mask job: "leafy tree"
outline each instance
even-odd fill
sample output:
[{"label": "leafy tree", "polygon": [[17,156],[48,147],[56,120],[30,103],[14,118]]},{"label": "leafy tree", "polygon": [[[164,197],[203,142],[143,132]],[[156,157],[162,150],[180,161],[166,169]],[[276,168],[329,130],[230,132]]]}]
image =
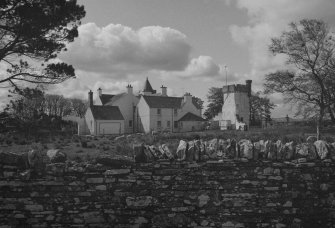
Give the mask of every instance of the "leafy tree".
[{"label": "leafy tree", "polygon": [[275,106],[274,104],[270,102],[269,98],[260,96],[261,94],[260,92],[256,92],[258,93],[252,95],[250,99],[250,117],[251,125],[256,125],[260,124],[262,120],[269,121],[271,120],[271,110],[273,110]]},{"label": "leafy tree", "polygon": [[203,109],[203,105],[204,101],[197,97],[193,97],[193,102],[194,100],[196,104],[202,109]]},{"label": "leafy tree", "polygon": [[311,116],[318,115],[319,125],[322,121],[327,111],[331,118],[335,124],[334,114],[335,110],[334,106],[335,104],[334,94],[335,88],[335,45],[334,34],[323,20],[309,20],[305,19],[297,23],[291,23],[288,31],[283,32],[281,36],[277,38],[273,38],[269,49],[275,55],[284,54],[287,58],[286,64],[290,70],[283,70],[268,74],[265,78],[265,93],[283,93],[285,102],[297,105],[298,110],[297,114],[307,114]]},{"label": "leafy tree", "polygon": [[[255,124],[259,123],[263,119],[270,121],[271,119],[271,110],[276,106],[266,97],[260,97],[261,93],[257,91],[257,93],[252,95],[250,99],[251,104],[250,111],[250,116],[251,122]],[[211,119],[217,115],[221,112],[222,112],[223,100],[223,92],[222,88],[212,87],[209,91],[207,96],[209,103],[209,104],[206,109],[204,114],[207,119]]]},{"label": "leafy tree", "polygon": [[44,111],[44,107],[43,105],[44,99],[44,95],[43,91],[42,91],[37,88],[25,88],[21,90],[17,89],[11,91],[11,96],[13,98],[4,110],[10,115],[12,121],[11,121],[20,132],[24,132],[28,136],[32,131],[36,131],[38,125],[37,122],[41,117]]},{"label": "leafy tree", "polygon": [[209,103],[206,110],[205,109],[204,115],[208,120],[213,118],[222,111],[223,99],[223,93],[222,88],[212,87],[211,87],[208,92],[207,97]]},{"label": "leafy tree", "polygon": [[0,83],[8,83],[12,86],[17,87],[19,82],[40,83],[54,84],[62,82],[67,79],[75,76],[75,72],[73,67],[65,63],[52,63],[48,60],[56,59],[58,53],[66,50],[66,43],[74,41],[74,38],[78,36],[78,32],[77,28],[81,20],[85,15],[84,7],[77,5],[76,0],[0,0],[0,64],[5,65],[7,72],[0,76]]}]

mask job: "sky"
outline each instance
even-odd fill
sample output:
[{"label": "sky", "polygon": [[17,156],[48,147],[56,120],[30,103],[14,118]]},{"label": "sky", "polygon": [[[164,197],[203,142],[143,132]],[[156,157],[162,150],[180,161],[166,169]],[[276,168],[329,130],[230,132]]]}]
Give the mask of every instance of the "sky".
[{"label": "sky", "polygon": [[[226,84],[226,75],[228,84],[244,83],[249,79],[253,80],[253,92],[263,91],[264,76],[268,73],[284,68],[285,56],[273,56],[268,50],[271,38],[278,36],[287,29],[288,23],[306,18],[323,19],[333,27],[335,23],[335,0],[329,0],[94,0],[78,0],[78,4],[85,5],[86,15],[79,28],[79,37],[72,43],[68,44],[68,51],[59,55],[59,60],[72,64],[76,70],[76,79],[71,79],[59,85],[49,87],[47,92],[59,94],[69,97],[87,98],[87,94],[90,89],[95,93],[99,87],[106,93],[114,94],[126,91],[126,86],[131,83],[135,92],[142,89],[144,82],[147,76],[154,89],[160,90],[161,85],[168,87],[168,96],[182,96],[185,92],[189,92],[194,96],[199,97],[207,103],[206,95],[210,87],[221,87]],[[274,94],[269,97],[277,106],[272,113],[272,117],[294,116],[290,105],[284,105],[281,95]],[[0,94],[4,99],[7,90],[0,88]]]}]

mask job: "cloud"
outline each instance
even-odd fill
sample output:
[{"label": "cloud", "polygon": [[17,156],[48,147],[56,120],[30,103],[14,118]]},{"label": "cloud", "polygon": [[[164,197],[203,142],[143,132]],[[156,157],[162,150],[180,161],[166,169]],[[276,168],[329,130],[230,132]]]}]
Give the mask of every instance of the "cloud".
[{"label": "cloud", "polygon": [[[277,70],[285,68],[285,56],[281,55],[273,56],[268,49],[272,37],[278,37],[284,31],[288,29],[287,25],[291,22],[298,21],[305,18],[318,19],[322,19],[329,23],[334,23],[335,19],[335,2],[332,0],[311,0],[307,1],[303,0],[297,0],[293,1],[289,0],[252,0],[236,0],[235,2],[229,1],[225,1],[229,5],[233,4],[238,8],[247,12],[249,19],[248,24],[244,26],[232,25],[230,27],[230,32],[233,40],[238,44],[248,48],[250,63],[252,68],[248,74],[248,77],[253,80],[254,85],[258,85],[258,87],[264,83],[264,75]],[[276,95],[276,102],[279,102],[280,97]]]},{"label": "cloud", "polygon": [[250,57],[250,62],[252,66],[251,77],[256,80],[262,80],[264,74],[277,69],[283,67],[285,59],[283,56],[274,56],[267,50],[272,37],[278,37],[287,27],[288,23],[306,18],[310,18],[323,19],[329,23],[334,21],[335,17],[334,13],[335,9],[335,3],[331,0],[311,0],[307,1],[303,0],[297,0],[293,2],[289,0],[274,0],[270,1],[266,0],[236,0],[235,4],[239,8],[246,11],[249,17],[249,22],[247,26],[240,26],[234,25],[230,26],[230,32],[232,37],[235,42],[241,45],[245,45],[249,49]]},{"label": "cloud", "polygon": [[79,27],[79,38],[68,46],[68,51],[60,57],[73,64],[82,70],[100,72],[119,72],[123,73],[136,72],[141,72],[149,70],[163,70],[167,71],[176,70],[182,70],[186,68],[189,62],[190,57],[191,47],[184,34],[176,30],[169,28],[157,26],[153,26],[143,27],[137,30],[131,28],[120,24],[110,24],[105,27],[100,28],[94,23],[88,23]]}]

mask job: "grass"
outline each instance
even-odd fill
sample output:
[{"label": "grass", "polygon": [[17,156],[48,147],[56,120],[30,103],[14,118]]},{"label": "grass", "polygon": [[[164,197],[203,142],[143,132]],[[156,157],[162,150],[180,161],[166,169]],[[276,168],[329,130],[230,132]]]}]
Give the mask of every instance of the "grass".
[{"label": "grass", "polygon": [[[214,130],[199,132],[177,133],[167,133],[155,135],[147,134],[133,134],[115,141],[113,136],[99,137],[81,137],[77,136],[67,137],[57,137],[44,139],[40,142],[45,150],[50,149],[58,149],[67,154],[68,160],[74,160],[79,162],[84,161],[94,161],[97,157],[106,155],[118,159],[124,159],[129,160],[133,158],[133,145],[144,143],[148,145],[157,145],[166,144],[171,151],[176,151],[180,140],[190,141],[198,137],[204,140],[210,140],[214,138],[225,139],[230,139],[234,138],[238,141],[242,139],[249,139],[253,141],[266,140],[276,140],[280,139],[284,142],[288,142],[293,141],[297,143],[305,142],[308,136],[315,133],[315,129],[309,127],[288,126],[282,127],[263,129],[252,129],[249,131],[233,131],[235,130],[225,131]],[[25,153],[31,149],[31,145],[34,141],[29,141],[18,137],[7,135],[0,135],[0,151],[11,152],[19,154]],[[335,129],[329,129],[322,133],[322,138],[328,142],[335,142]]]}]

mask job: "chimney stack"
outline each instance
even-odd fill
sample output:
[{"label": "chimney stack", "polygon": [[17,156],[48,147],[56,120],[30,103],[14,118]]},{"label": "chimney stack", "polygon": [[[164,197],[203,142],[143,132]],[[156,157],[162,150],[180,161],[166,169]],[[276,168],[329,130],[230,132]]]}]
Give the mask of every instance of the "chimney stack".
[{"label": "chimney stack", "polygon": [[248,96],[251,97],[251,90],[252,92],[251,88],[252,80],[246,80],[246,84],[248,92]]},{"label": "chimney stack", "polygon": [[167,87],[166,87],[162,85],[161,88],[161,92],[162,96],[167,96]]},{"label": "chimney stack", "polygon": [[93,92],[90,90],[88,94],[89,107],[92,107],[93,105]]},{"label": "chimney stack", "polygon": [[102,89],[100,87],[98,90],[98,96],[100,97],[102,94]]},{"label": "chimney stack", "polygon": [[187,92],[187,93],[184,94],[184,103],[191,103],[192,101],[192,95],[191,94]]},{"label": "chimney stack", "polygon": [[133,88],[129,83],[126,88],[127,88],[127,93],[129,94],[133,94]]}]

